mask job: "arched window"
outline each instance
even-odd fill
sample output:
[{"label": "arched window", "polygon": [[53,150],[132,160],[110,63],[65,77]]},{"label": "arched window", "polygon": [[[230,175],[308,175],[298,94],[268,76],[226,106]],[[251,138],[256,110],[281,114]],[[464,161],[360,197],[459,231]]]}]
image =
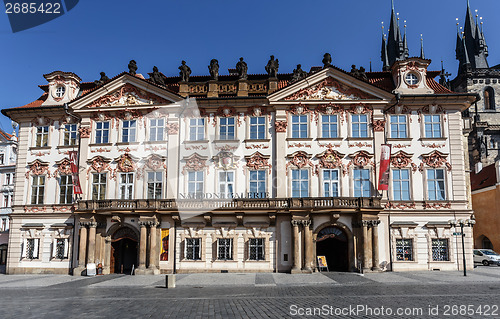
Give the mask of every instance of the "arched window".
[{"label": "arched window", "polygon": [[484,96],[485,110],[495,110],[495,93],[492,87],[487,87],[484,92]]}]

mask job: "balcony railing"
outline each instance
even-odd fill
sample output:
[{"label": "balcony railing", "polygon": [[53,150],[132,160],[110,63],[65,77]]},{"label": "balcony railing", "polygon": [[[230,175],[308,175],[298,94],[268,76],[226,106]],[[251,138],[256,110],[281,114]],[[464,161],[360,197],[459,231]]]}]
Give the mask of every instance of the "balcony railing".
[{"label": "balcony railing", "polygon": [[277,198],[255,199],[177,199],[157,199],[119,200],[115,199],[109,200],[82,200],[77,203],[77,211],[84,211],[162,211],[166,212],[185,211],[219,211],[266,210],[276,211],[283,210],[310,210],[314,211],[351,209],[354,210],[369,209],[382,210],[380,199],[376,198],[328,197],[311,197],[309,198]]}]

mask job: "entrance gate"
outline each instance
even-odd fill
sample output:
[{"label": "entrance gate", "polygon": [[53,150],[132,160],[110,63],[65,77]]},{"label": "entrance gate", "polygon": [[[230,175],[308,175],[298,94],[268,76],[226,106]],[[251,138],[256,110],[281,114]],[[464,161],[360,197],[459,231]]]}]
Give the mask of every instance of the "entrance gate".
[{"label": "entrance gate", "polygon": [[342,229],[334,226],[323,228],[318,234],[316,244],[316,256],[325,256],[327,261],[328,267],[330,271],[349,271],[348,238]]},{"label": "entrance gate", "polygon": [[111,249],[110,272],[115,273],[131,274],[133,268],[137,268],[138,262],[138,240],[137,235],[130,227],[122,227],[115,232],[112,237]]}]

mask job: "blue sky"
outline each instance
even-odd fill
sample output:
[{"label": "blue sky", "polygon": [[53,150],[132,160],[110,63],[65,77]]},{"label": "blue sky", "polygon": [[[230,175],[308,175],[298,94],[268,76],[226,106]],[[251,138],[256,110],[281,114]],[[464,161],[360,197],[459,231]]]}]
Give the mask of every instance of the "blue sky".
[{"label": "blue sky", "polygon": [[[354,64],[368,68],[371,60],[374,71],[380,71],[381,21],[388,27],[390,15],[390,0],[327,1],[269,0],[216,0],[212,1],[192,0],[177,1],[165,0],[134,1],[130,0],[82,0],[73,10],[58,18],[38,27],[13,34],[6,13],[0,13],[0,35],[2,46],[0,55],[2,63],[0,81],[0,109],[27,104],[41,95],[38,85],[47,83],[41,75],[55,70],[72,71],[86,81],[98,80],[100,71],[105,71],[109,78],[125,70],[130,59],[137,60],[139,74],[150,72],[155,64],[167,76],[177,75],[181,60],[186,60],[195,75],[208,74],[207,66],[212,58],[218,58],[222,74],[227,74],[227,68],[233,68],[241,55],[247,61],[250,73],[265,73],[264,67],[272,53],[280,62],[280,72],[291,72],[299,62],[304,70],[320,65],[324,52],[332,53],[334,65],[347,70]],[[455,59],[456,17],[463,25],[467,0],[395,0],[395,7],[401,18],[401,27],[406,19],[410,56],[418,56],[420,51],[420,34],[423,33],[426,58],[433,59],[430,69],[440,70],[440,60],[444,60],[446,70],[455,76],[458,63]],[[500,63],[500,38],[493,30],[500,30],[500,0],[470,0],[471,9],[477,9],[484,22],[484,31],[490,54],[488,62],[492,66]],[[2,117],[0,124],[6,131],[11,132],[10,121]]]}]

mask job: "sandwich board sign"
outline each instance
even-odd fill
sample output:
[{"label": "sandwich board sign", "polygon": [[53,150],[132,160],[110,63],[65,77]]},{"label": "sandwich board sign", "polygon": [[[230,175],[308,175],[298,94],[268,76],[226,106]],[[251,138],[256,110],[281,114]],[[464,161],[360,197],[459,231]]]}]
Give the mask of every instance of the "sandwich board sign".
[{"label": "sandwich board sign", "polygon": [[326,257],[327,256],[317,256],[317,260],[318,268],[320,272],[323,270],[329,271],[328,268]]}]

